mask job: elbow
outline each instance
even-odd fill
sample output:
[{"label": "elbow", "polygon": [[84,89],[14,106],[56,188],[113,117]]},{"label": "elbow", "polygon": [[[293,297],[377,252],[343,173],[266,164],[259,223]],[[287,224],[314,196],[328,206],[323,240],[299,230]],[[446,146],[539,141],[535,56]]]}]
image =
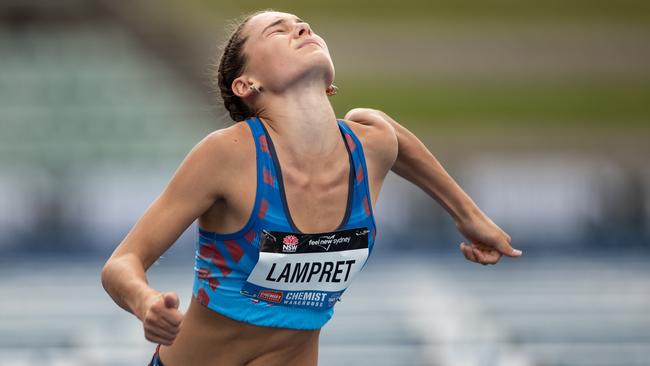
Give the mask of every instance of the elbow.
[{"label": "elbow", "polygon": [[101,270],[100,277],[101,283],[105,291],[109,292],[109,288],[110,280],[112,269],[112,261],[110,258],[104,265]]},{"label": "elbow", "polygon": [[100,275],[101,283],[106,292],[110,294],[114,277],[116,273],[121,272],[114,267],[118,265],[119,258],[114,255],[112,255],[105,263],[102,268]]}]

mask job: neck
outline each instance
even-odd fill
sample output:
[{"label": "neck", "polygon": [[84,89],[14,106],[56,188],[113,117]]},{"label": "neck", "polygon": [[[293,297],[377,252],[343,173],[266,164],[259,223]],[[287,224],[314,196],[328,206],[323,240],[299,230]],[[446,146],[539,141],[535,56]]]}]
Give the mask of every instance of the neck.
[{"label": "neck", "polygon": [[259,117],[266,125],[276,145],[282,145],[282,150],[287,152],[290,157],[290,163],[298,167],[314,167],[313,163],[318,162],[322,164],[322,158],[333,154],[342,142],[342,138],[338,126],[335,113],[324,90],[322,81],[315,82],[299,87],[292,87],[278,94],[269,93],[268,88],[264,96],[263,107],[259,112]]}]

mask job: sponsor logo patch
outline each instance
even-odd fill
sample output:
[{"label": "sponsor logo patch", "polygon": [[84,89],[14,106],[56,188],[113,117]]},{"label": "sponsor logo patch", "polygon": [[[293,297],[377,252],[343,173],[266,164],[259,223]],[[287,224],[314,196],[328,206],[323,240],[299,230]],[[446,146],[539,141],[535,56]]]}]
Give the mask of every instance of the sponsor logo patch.
[{"label": "sponsor logo patch", "polygon": [[298,248],[299,240],[296,236],[292,235],[288,235],[284,237],[283,242],[282,250],[283,252],[294,253],[296,252]]},{"label": "sponsor logo patch", "polygon": [[264,291],[260,291],[258,297],[263,300],[280,303],[283,294],[282,291],[266,290],[262,290]]}]

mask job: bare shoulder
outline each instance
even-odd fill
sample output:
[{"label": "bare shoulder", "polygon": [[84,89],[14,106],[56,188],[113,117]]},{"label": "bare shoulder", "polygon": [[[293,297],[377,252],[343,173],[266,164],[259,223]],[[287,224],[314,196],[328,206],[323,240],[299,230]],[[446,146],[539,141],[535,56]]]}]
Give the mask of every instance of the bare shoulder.
[{"label": "bare shoulder", "polygon": [[211,195],[214,199],[225,198],[232,182],[240,178],[237,174],[243,174],[241,167],[249,165],[255,154],[254,142],[249,129],[245,122],[239,122],[234,125],[210,132],[197,143],[186,156],[175,174],[181,182],[185,182],[190,189],[197,189],[201,187],[212,191]]},{"label": "bare shoulder", "polygon": [[251,154],[255,152],[254,142],[249,128],[245,122],[238,122],[230,126],[216,130],[210,133],[197,143],[193,150],[196,150],[200,158],[212,161],[219,160],[220,167],[224,168],[224,164],[236,167],[241,163],[248,160]]},{"label": "bare shoulder", "polygon": [[369,108],[355,108],[346,113],[344,120],[357,136],[363,144],[364,151],[369,158],[375,159],[388,171],[397,159],[398,145],[396,130],[387,118],[384,113],[378,110]]}]

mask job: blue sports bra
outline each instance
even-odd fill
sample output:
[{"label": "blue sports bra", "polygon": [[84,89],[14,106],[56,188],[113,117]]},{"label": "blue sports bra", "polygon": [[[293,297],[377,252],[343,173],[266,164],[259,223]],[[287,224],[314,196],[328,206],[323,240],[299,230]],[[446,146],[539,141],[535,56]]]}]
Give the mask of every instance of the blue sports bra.
[{"label": "blue sports bra", "polygon": [[256,325],[297,329],[319,329],[332,318],[334,306],[357,273],[364,267],[373,247],[376,231],[376,227],[371,204],[366,163],[361,143],[351,129],[342,120],[336,119],[349,155],[350,172],[347,207],[343,220],[335,231],[318,233],[303,233],[296,228],[289,211],[282,181],[281,169],[271,137],[259,118],[251,117],[245,120],[253,135],[256,147],[257,179],[255,205],[248,221],[243,228],[234,233],[222,234],[198,228],[199,235],[195,249],[195,272],[193,295],[198,302],[214,311],[236,320]]}]

